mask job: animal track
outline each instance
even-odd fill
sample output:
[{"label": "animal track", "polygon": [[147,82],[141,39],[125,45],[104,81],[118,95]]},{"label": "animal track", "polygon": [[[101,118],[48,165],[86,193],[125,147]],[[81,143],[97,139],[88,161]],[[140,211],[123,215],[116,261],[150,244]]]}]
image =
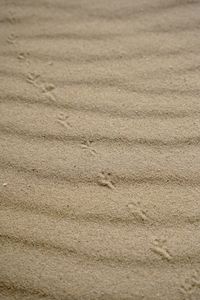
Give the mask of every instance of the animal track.
[{"label": "animal track", "polygon": [[164,239],[158,239],[156,238],[153,242],[153,247],[152,245],[151,250],[155,253],[159,255],[163,258],[169,261],[172,259],[172,256],[166,246],[166,240]]},{"label": "animal track", "polygon": [[41,92],[50,100],[54,102],[56,101],[56,98],[54,94],[53,93],[54,89],[56,88],[54,84],[50,83],[43,83],[43,85],[41,85]]},{"label": "animal track", "polygon": [[26,81],[31,84],[35,87],[42,93],[46,96],[51,100],[55,101],[56,99],[52,92],[55,88],[54,84],[50,83],[47,83],[42,80],[40,74],[37,74],[33,72],[29,72],[31,73],[28,73]]},{"label": "animal track", "polygon": [[6,19],[7,19],[8,22],[12,24],[15,24],[17,20],[15,16],[12,12],[9,12],[9,13]]},{"label": "animal track", "polygon": [[199,271],[195,271],[192,276],[191,278],[192,282],[196,287],[200,288],[200,272]]},{"label": "animal track", "polygon": [[7,39],[7,43],[9,44],[16,45],[16,41],[17,37],[15,34],[11,33],[8,37]]},{"label": "animal track", "polygon": [[146,221],[148,218],[145,210],[141,207],[141,203],[138,201],[136,202],[132,202],[127,205],[128,208],[131,213],[132,214],[137,218],[143,220],[141,221]]},{"label": "animal track", "polygon": [[41,87],[40,86],[40,82],[37,80],[41,77],[39,76],[41,75],[32,72],[28,73],[26,81],[31,84],[37,88]]},{"label": "animal track", "polygon": [[97,153],[97,151],[90,145],[92,145],[92,141],[91,140],[88,140],[84,141],[81,145],[82,149],[88,150],[92,155],[98,154]]},{"label": "animal track", "polygon": [[71,128],[72,126],[68,120],[69,120],[69,116],[63,113],[60,113],[57,120],[58,122],[59,123],[66,128]]},{"label": "animal track", "polygon": [[27,61],[30,55],[29,52],[20,52],[17,57],[19,60],[23,61]]},{"label": "animal track", "polygon": [[184,298],[182,299],[187,300],[195,300],[200,299],[200,275],[198,271],[195,271],[192,275],[191,277],[185,279],[183,284],[181,285],[180,290],[180,291]]},{"label": "animal track", "polygon": [[47,93],[52,91],[56,88],[55,87],[53,84],[49,83],[45,83],[42,87],[42,91],[43,93]]},{"label": "animal track", "polygon": [[53,93],[49,92],[48,93],[47,92],[45,96],[51,101],[56,102],[56,97]]},{"label": "animal track", "polygon": [[[51,100],[55,102],[56,101],[56,97],[55,96],[52,92],[55,88],[55,85],[51,83],[44,82],[42,79],[40,74],[33,72],[29,72],[27,75],[26,81],[30,84],[31,84],[41,92],[45,94],[46,97]],[[22,61],[26,62],[29,66],[30,64],[29,58],[30,54],[28,51],[21,51],[20,53],[19,51],[17,58]],[[16,40],[17,36],[16,35],[12,33],[8,38],[7,41],[8,43],[13,44],[16,46]]]},{"label": "animal track", "polygon": [[112,177],[111,174],[112,173],[107,172],[109,173],[102,172],[99,174],[99,178],[98,182],[101,186],[105,186],[111,189],[115,189],[115,187],[111,177]]}]

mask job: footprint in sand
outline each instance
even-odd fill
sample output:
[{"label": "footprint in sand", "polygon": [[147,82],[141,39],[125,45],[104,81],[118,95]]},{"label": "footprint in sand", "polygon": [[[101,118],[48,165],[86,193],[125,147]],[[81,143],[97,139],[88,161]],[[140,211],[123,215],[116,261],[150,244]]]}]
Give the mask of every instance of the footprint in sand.
[{"label": "footprint in sand", "polygon": [[115,186],[113,182],[111,173],[109,172],[101,172],[99,175],[98,184],[102,186],[108,187],[108,188],[113,190],[114,188],[115,190]]},{"label": "footprint in sand", "polygon": [[40,86],[40,82],[39,81],[40,75],[36,73],[32,72],[31,72],[29,73],[28,74],[26,80],[29,84],[31,84],[37,88],[41,87]]},{"label": "footprint in sand", "polygon": [[68,128],[72,128],[72,126],[69,120],[69,116],[68,115],[64,113],[60,113],[57,119],[57,122],[63,126],[63,127]]},{"label": "footprint in sand", "polygon": [[24,52],[19,52],[18,57],[17,55],[18,60],[23,61],[30,62],[28,60],[30,56],[30,53],[26,51]]},{"label": "footprint in sand", "polygon": [[138,201],[136,202],[132,202],[128,203],[127,208],[128,206],[128,209],[133,216],[137,219],[139,219],[143,221],[146,221],[148,218],[146,211],[146,209],[145,211],[143,207],[142,209],[141,203]]},{"label": "footprint in sand", "polygon": [[7,43],[9,44],[16,45],[17,36],[15,34],[11,33],[8,37],[7,39]]},{"label": "footprint in sand", "polygon": [[155,238],[152,244],[151,250],[155,253],[159,255],[164,259],[168,260],[168,261],[172,260],[172,256],[167,248],[166,243],[167,241],[165,239],[161,239]]},{"label": "footprint in sand", "polygon": [[90,140],[88,140],[84,141],[81,145],[81,148],[88,151],[89,153],[93,155],[97,154],[97,151],[92,147],[92,143],[94,143]]},{"label": "footprint in sand", "polygon": [[51,92],[55,89],[55,85],[51,83],[44,83],[44,85],[42,87],[42,91],[43,93],[47,93]]},{"label": "footprint in sand", "polygon": [[9,12],[7,18],[6,18],[9,23],[11,24],[15,24],[17,21],[16,17],[13,12]]},{"label": "footprint in sand", "polygon": [[191,276],[191,277],[186,278],[183,283],[180,287],[180,291],[182,295],[184,300],[195,300],[200,299],[200,274],[198,271],[194,271],[194,272]]},{"label": "footprint in sand", "polygon": [[56,88],[54,84],[50,83],[44,83],[41,87],[41,92],[50,100],[54,102],[56,102],[56,97],[53,92],[55,89]]}]

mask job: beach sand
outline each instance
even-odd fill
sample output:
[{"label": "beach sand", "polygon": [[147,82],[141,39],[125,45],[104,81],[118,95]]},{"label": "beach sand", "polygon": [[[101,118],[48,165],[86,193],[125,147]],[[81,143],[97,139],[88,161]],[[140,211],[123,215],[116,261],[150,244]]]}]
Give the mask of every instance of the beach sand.
[{"label": "beach sand", "polygon": [[200,300],[200,86],[200,0],[195,0],[10,0],[0,0],[0,300],[7,300],[183,300]]}]

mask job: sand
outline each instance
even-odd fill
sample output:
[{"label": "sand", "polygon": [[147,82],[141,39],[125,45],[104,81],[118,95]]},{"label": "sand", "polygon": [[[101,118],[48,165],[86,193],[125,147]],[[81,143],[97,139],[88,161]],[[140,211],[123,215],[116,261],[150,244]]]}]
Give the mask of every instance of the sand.
[{"label": "sand", "polygon": [[0,0],[0,300],[7,300],[91,300],[200,300],[200,98],[200,0],[51,0]]}]

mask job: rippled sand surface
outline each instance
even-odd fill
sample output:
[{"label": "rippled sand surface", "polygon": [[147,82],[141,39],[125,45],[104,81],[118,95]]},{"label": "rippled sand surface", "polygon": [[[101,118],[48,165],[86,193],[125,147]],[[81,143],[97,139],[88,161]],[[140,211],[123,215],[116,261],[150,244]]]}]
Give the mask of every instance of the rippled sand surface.
[{"label": "rippled sand surface", "polygon": [[0,300],[191,300],[200,300],[200,46],[200,0],[44,0],[0,0]]}]

